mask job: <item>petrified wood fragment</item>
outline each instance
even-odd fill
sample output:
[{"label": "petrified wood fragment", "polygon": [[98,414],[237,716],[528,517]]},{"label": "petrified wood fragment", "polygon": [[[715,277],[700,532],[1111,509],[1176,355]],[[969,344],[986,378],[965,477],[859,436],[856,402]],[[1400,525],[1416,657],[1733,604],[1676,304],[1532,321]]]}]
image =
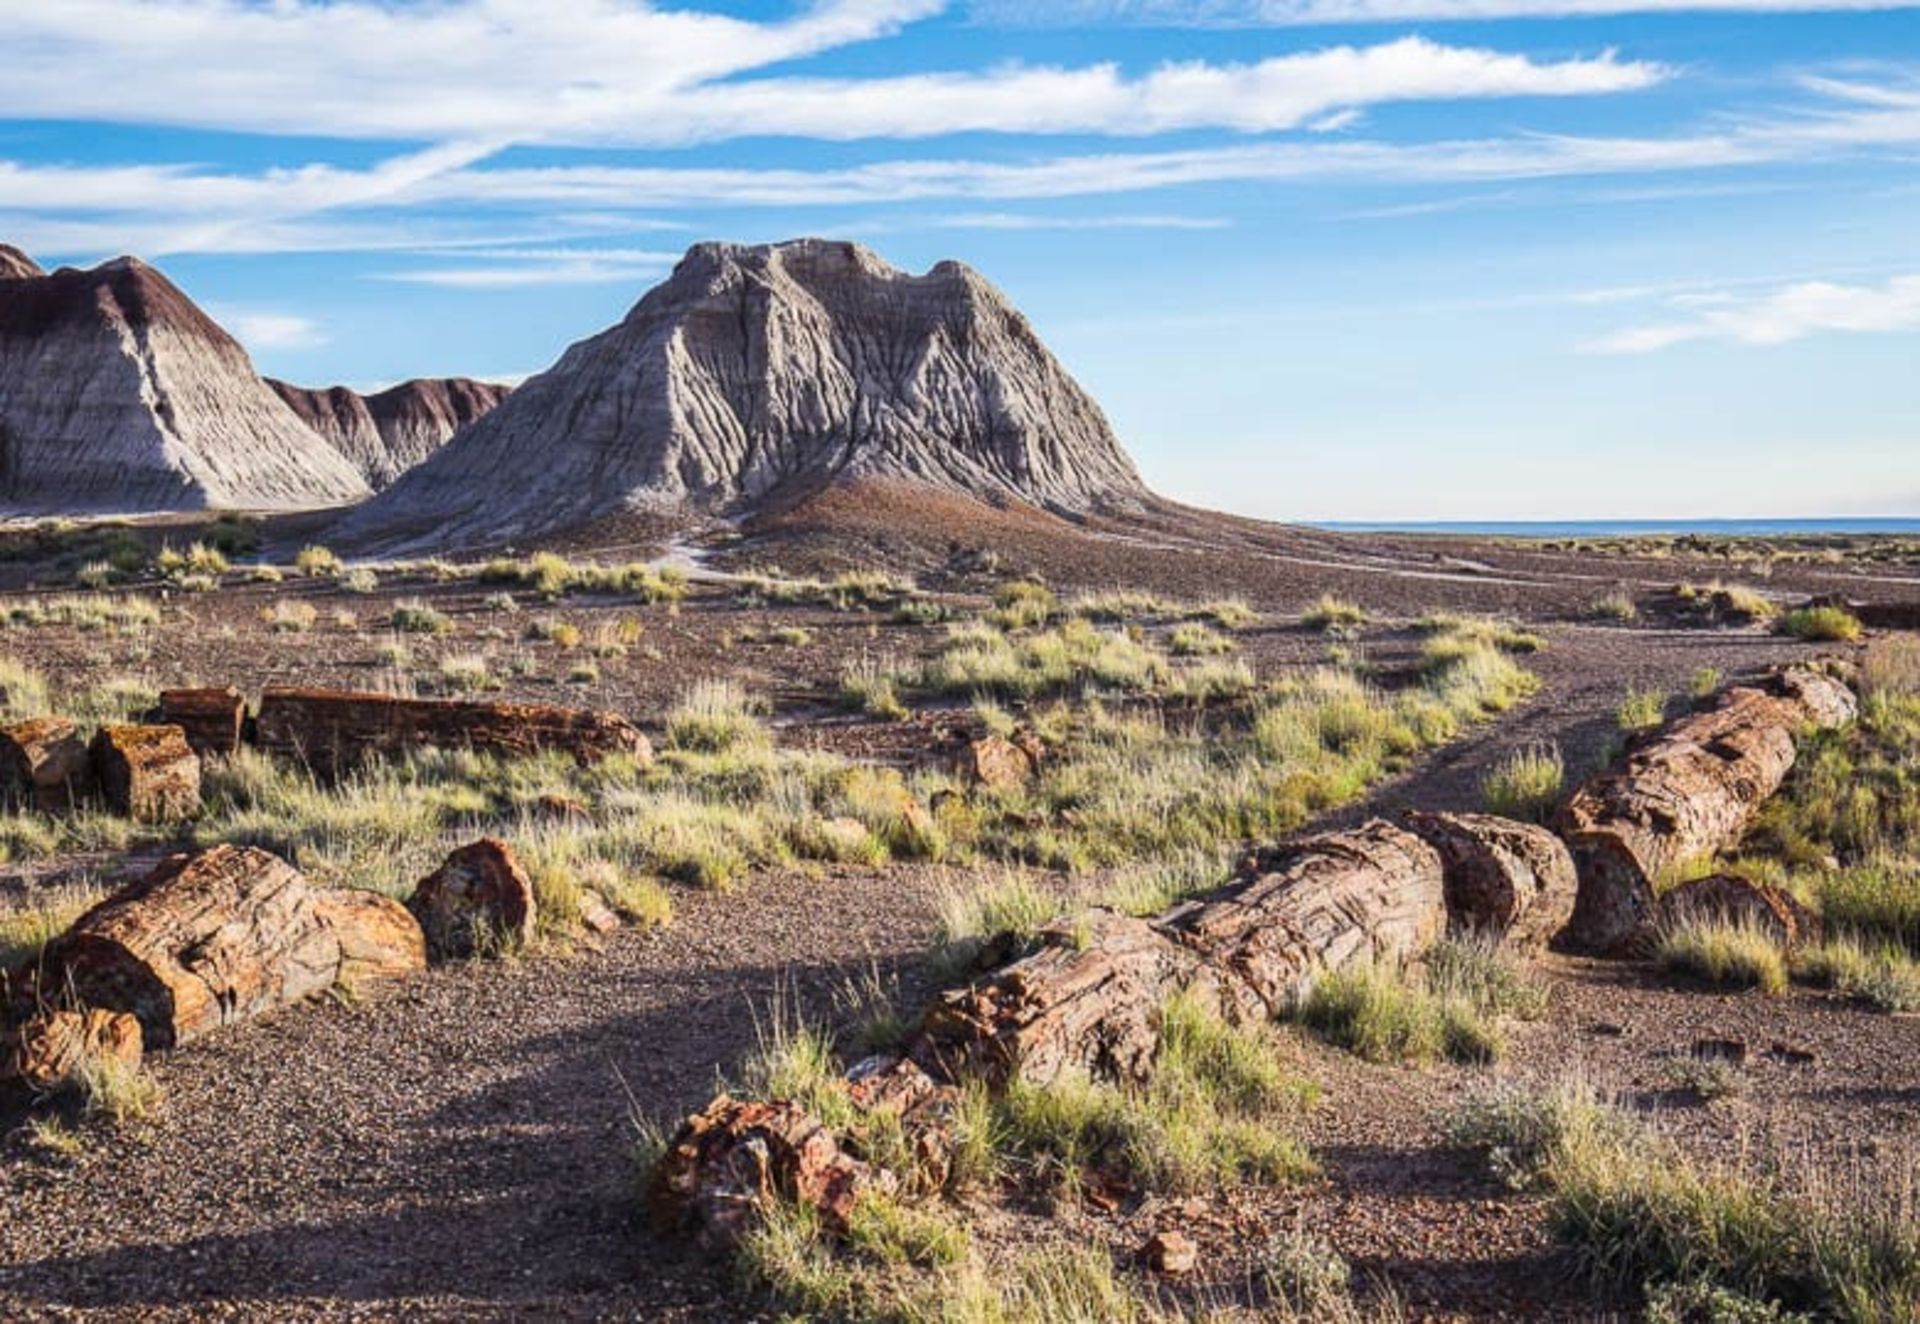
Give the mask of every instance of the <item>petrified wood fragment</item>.
[{"label": "petrified wood fragment", "polygon": [[0,730],[0,791],[11,804],[50,813],[64,812],[89,794],[94,783],[87,743],[74,722],[62,717],[48,716],[15,723]]},{"label": "petrified wood fragment", "polygon": [[421,882],[407,905],[424,931],[427,953],[435,960],[457,959],[530,941],[538,921],[534,886],[509,845],[488,837],[453,851],[439,869]]},{"label": "petrified wood fragment", "polygon": [[242,743],[246,709],[245,699],[237,689],[230,686],[217,688],[181,688],[165,690],[159,696],[157,712],[160,723],[180,726],[188,743],[199,756],[231,757]]},{"label": "petrified wood fragment", "polygon": [[96,733],[91,749],[94,771],[109,808],[144,824],[159,825],[187,821],[200,812],[200,763],[181,728],[173,725],[106,725]]},{"label": "petrified wood fragment", "polygon": [[1657,922],[1663,930],[1690,924],[1730,923],[1758,928],[1788,950],[1820,939],[1820,918],[1790,894],[1770,886],[1731,875],[1715,875],[1679,884],[1658,898]]},{"label": "petrified wood fragment", "polygon": [[0,1040],[0,1083],[15,1082],[38,1093],[52,1093],[73,1084],[90,1064],[109,1062],[136,1069],[142,1061],[143,1041],[139,1022],[129,1014],[95,1008],[86,1011],[48,1010],[32,1016]]},{"label": "petrified wood fragment", "polygon": [[1443,862],[1446,904],[1451,928],[1456,931],[1497,934],[1516,947],[1534,949],[1552,940],[1571,918],[1579,885],[1573,859],[1563,841],[1545,828],[1491,815],[1412,812],[1405,817],[1405,826],[1439,852]]}]

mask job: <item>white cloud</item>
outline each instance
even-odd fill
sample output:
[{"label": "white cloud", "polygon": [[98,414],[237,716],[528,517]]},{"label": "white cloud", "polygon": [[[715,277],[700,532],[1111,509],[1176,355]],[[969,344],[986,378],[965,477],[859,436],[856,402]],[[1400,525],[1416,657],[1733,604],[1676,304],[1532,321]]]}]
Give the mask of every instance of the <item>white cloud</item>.
[{"label": "white cloud", "polygon": [[572,284],[626,283],[663,274],[679,260],[681,254],[640,250],[527,249],[476,250],[462,255],[468,259],[490,261],[496,265],[430,267],[385,273],[379,278],[397,282],[467,289],[495,289]]},{"label": "white cloud", "polygon": [[1685,318],[1626,329],[1591,342],[1583,348],[1596,353],[1635,354],[1652,352],[1689,342],[1710,340],[1755,346],[1779,345],[1827,332],[1890,332],[1920,329],[1920,275],[1900,275],[1877,286],[1845,285],[1823,280],[1789,284],[1759,298],[1743,298],[1727,291],[1704,291],[1674,302],[1692,314]]},{"label": "white cloud", "polygon": [[319,323],[305,316],[219,304],[208,305],[208,313],[251,351],[313,348],[328,343],[328,337]]},{"label": "white cloud", "polygon": [[977,20],[1021,26],[1065,26],[1106,23],[1177,27],[1280,27],[1339,24],[1574,17],[1595,15],[1684,12],[1775,13],[1896,10],[1915,7],[1914,0],[1044,0],[975,0],[970,9]]},{"label": "white cloud", "polygon": [[[918,223],[931,228],[967,230],[1033,231],[1038,230],[1087,231],[1129,229],[1207,231],[1231,228],[1232,222],[1223,218],[1174,215],[1114,215],[1081,217],[995,212],[991,213],[966,213],[928,218]],[[909,228],[913,222],[901,222],[901,228]]]}]

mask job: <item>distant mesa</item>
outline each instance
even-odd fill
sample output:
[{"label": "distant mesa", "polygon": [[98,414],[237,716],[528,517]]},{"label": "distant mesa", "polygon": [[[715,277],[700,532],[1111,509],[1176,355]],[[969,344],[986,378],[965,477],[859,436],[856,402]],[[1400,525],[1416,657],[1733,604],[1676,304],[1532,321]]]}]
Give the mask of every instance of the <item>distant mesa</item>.
[{"label": "distant mesa", "polygon": [[63,268],[48,275],[18,249],[0,248],[0,509],[10,513],[132,513],[213,508],[271,510],[335,507],[365,499],[372,490],[348,458],[306,426],[256,374],[244,349],[163,275],[135,258],[121,258],[87,271]]},{"label": "distant mesa", "polygon": [[266,384],[314,431],[349,459],[374,491],[383,490],[409,469],[431,456],[462,428],[487,414],[509,395],[509,387],[460,378],[413,380],[367,396],[345,387],[306,389],[269,378]]},{"label": "distant mesa", "polygon": [[478,545],[516,540],[625,511],[660,510],[737,517],[801,500],[828,487],[868,480],[919,485],[999,505],[1022,505],[1066,516],[1136,505],[1149,495],[1096,403],[1049,353],[1028,321],[986,279],[959,263],[943,262],[924,275],[909,275],[855,244],[808,239],[767,246],[700,244],[619,325],[582,342],[370,502],[345,516],[335,536],[362,543]]}]

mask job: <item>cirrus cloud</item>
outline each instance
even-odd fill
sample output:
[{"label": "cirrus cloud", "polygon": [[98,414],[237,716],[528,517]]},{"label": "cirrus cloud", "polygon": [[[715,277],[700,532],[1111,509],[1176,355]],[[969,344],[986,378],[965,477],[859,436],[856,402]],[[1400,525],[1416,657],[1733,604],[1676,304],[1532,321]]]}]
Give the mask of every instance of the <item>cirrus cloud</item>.
[{"label": "cirrus cloud", "polygon": [[1787,285],[1755,299],[1720,292],[1689,296],[1684,302],[1697,310],[1682,318],[1625,329],[1587,344],[1589,352],[1613,354],[1645,354],[1696,341],[1718,341],[1751,346],[1776,346],[1824,333],[1896,332],[1920,329],[1920,275],[1899,275],[1878,286],[1809,281]]}]

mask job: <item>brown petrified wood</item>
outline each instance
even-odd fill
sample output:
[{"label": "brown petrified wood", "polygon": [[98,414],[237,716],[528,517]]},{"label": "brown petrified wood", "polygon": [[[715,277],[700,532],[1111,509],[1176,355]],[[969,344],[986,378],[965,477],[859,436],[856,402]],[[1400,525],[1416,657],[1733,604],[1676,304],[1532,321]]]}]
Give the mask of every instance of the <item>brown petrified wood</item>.
[{"label": "brown petrified wood", "polygon": [[157,710],[159,722],[179,726],[193,750],[201,756],[231,757],[242,744],[246,710],[245,700],[238,690],[230,686],[217,688],[183,688],[164,690],[159,697]]},{"label": "brown petrified wood", "polygon": [[1439,852],[1443,862],[1446,905],[1452,931],[1494,934],[1522,949],[1538,949],[1559,934],[1572,916],[1578,884],[1574,862],[1565,844],[1548,829],[1491,815],[1411,812],[1404,817],[1405,826]]},{"label": "brown petrified wood", "polygon": [[649,763],[653,752],[645,736],[627,720],[614,714],[523,703],[405,698],[389,695],[313,689],[269,688],[263,696],[256,724],[256,741],[268,752],[305,761],[318,772],[331,775],[373,756],[396,756],[422,748],[468,749],[507,756],[521,756],[547,750],[564,751],[585,764],[620,753]]},{"label": "brown petrified wood", "polygon": [[169,857],[148,876],[86,912],[42,953],[32,980],[43,1003],[127,1012],[138,1019],[148,1051],[168,1049],[323,991],[335,981],[341,966],[341,944],[305,877],[279,858],[260,849],[223,845],[194,854]]},{"label": "brown petrified wood", "polygon": [[1857,716],[1856,696],[1841,680],[1806,667],[1795,665],[1757,682],[1728,688],[1705,710],[1680,718],[1577,791],[1558,822],[1579,871],[1579,892],[1567,939],[1575,946],[1602,952],[1623,950],[1644,939],[1652,922],[1657,883],[1682,866],[1738,843],[1758,806],[1779,789],[1795,761],[1795,732],[1804,726],[1837,727]]},{"label": "brown petrified wood", "polygon": [[533,937],[538,916],[533,884],[509,845],[491,837],[454,850],[434,873],[421,881],[407,905],[424,931],[427,953],[435,960],[463,959],[483,950],[525,943]]},{"label": "brown petrified wood", "polygon": [[93,778],[87,743],[74,722],[62,717],[48,716],[15,723],[0,730],[0,791],[11,804],[50,813],[65,812],[91,792]]},{"label": "brown petrified wood", "polygon": [[378,894],[357,889],[330,889],[315,893],[319,917],[336,934],[340,955],[337,982],[348,987],[401,978],[425,969],[428,960],[423,927],[403,904]]},{"label": "brown petrified wood", "polygon": [[0,1083],[14,1082],[38,1093],[51,1093],[73,1084],[89,1064],[112,1062],[127,1068],[137,1068],[142,1061],[143,1041],[139,1022],[129,1014],[96,1008],[83,1011],[49,1010],[33,1015],[0,1041]]},{"label": "brown petrified wood", "polygon": [[1023,785],[1033,776],[1038,764],[1036,753],[1008,738],[998,735],[990,735],[965,744],[958,757],[956,770],[964,781],[991,790],[1011,789]]},{"label": "brown petrified wood", "polygon": [[1789,951],[1805,943],[1820,941],[1820,918],[1790,894],[1773,887],[1731,875],[1715,875],[1680,884],[1663,893],[1657,904],[1657,922],[1661,929],[1668,930],[1690,924],[1729,923],[1757,927]]},{"label": "brown petrified wood", "polygon": [[200,763],[181,727],[169,725],[106,725],[97,732],[90,748],[94,771],[109,808],[144,824],[157,825],[181,822],[196,817],[200,809]]},{"label": "brown petrified wood", "polygon": [[818,1211],[827,1230],[844,1233],[855,1204],[869,1191],[891,1192],[897,1184],[892,1174],[845,1153],[832,1133],[799,1105],[787,1101],[749,1102],[722,1094],[700,1113],[690,1117],[654,1170],[648,1200],[656,1224],[664,1230],[692,1230],[708,1245],[734,1245],[753,1225],[775,1197],[799,1202]]},{"label": "brown petrified wood", "polygon": [[1415,953],[1442,934],[1446,921],[1441,857],[1417,836],[1378,819],[1348,832],[1309,837],[1269,857],[1260,876],[1180,905],[1151,922],[1104,911],[1042,932],[1039,950],[938,1001],[928,1013],[912,1055],[937,1075],[977,1074],[996,1082],[1014,1077],[1042,1085],[1069,1071],[1084,1071],[1101,1078],[1144,1080],[1159,1049],[1159,1013],[1172,993],[1191,987],[1236,1019],[1265,1020],[1288,1009],[1319,974],[1364,959],[1390,959]]}]

